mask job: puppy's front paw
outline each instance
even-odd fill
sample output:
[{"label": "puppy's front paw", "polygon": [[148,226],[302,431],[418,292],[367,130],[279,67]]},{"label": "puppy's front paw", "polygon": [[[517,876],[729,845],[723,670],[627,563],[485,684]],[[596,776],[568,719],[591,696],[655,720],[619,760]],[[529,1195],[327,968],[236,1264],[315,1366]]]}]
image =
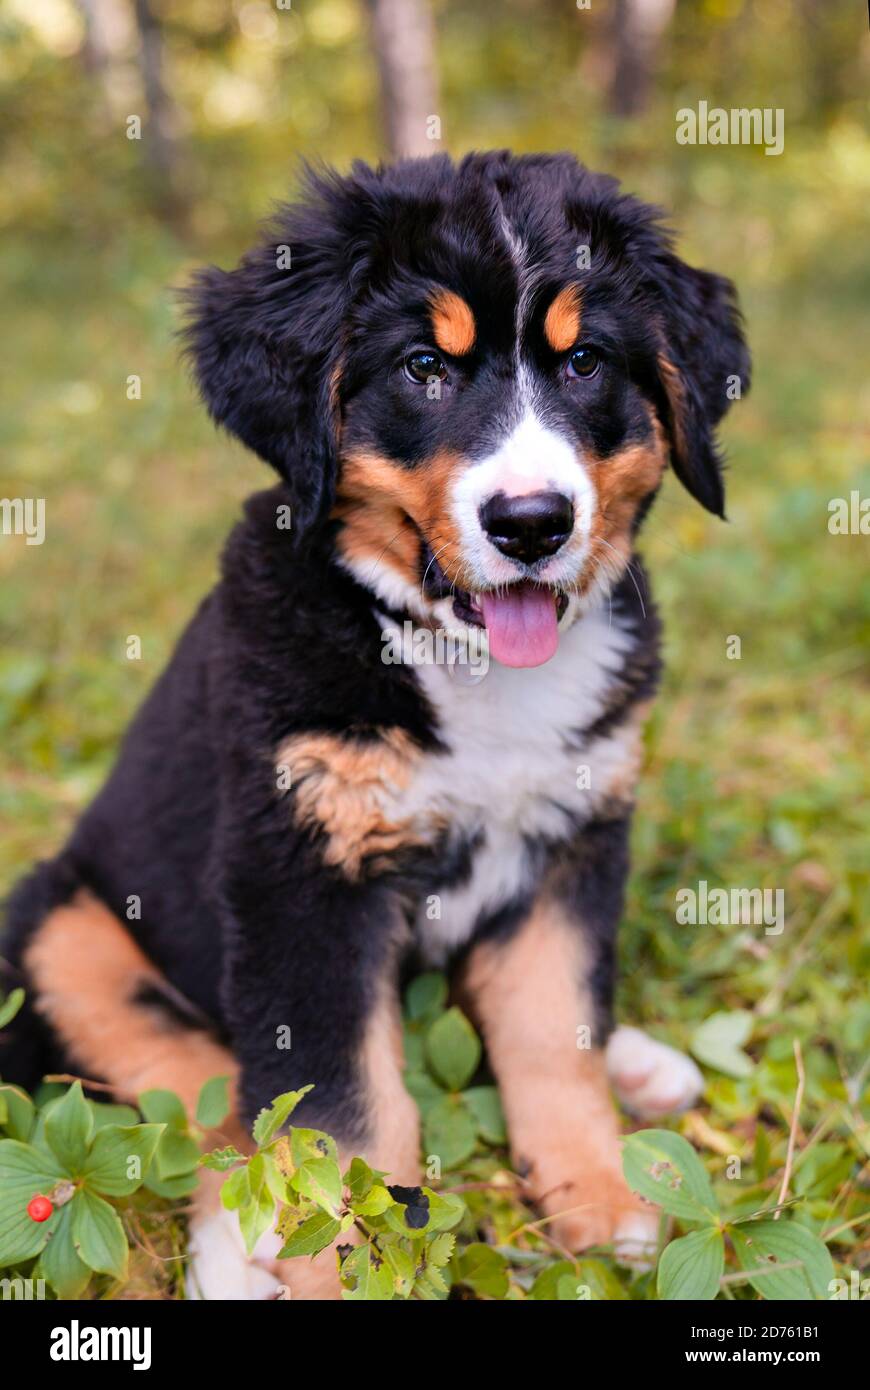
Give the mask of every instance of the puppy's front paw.
[{"label": "puppy's front paw", "polygon": [[186,1290],[188,1299],[215,1301],[259,1301],[279,1298],[281,1291],[281,1279],[275,1268],[275,1257],[282,1241],[271,1232],[266,1232],[259,1242],[252,1257],[247,1256],[236,1213],[219,1205],[195,1215],[191,1222],[189,1248],[190,1259],[186,1275]]},{"label": "puppy's front paw", "polygon": [[572,1160],[573,1175],[569,1178],[552,1184],[539,1200],[544,1212],[553,1218],[544,1227],[560,1245],[575,1252],[599,1245],[611,1247],[618,1259],[631,1264],[648,1264],[656,1247],[659,1215],[656,1209],[631,1192],[622,1175],[619,1151],[603,1162],[600,1154],[575,1153]]},{"label": "puppy's front paw", "polygon": [[222,1207],[219,1194],[224,1175],[205,1171],[195,1198],[195,1209],[190,1221],[189,1260],[185,1282],[188,1299],[215,1301],[253,1301],[276,1300],[299,1301],[341,1299],[341,1289],[334,1246],[330,1246],[313,1259],[300,1257],[278,1261],[277,1256],[284,1241],[273,1231],[264,1232],[251,1257],[247,1254],[239,1225],[238,1214]]},{"label": "puppy's front paw", "polygon": [[703,1089],[703,1078],[699,1069],[687,1055],[650,1037],[639,1029],[623,1026],[615,1030],[608,1041],[606,1054],[609,1079],[622,1105],[632,1114],[642,1118],[652,1118],[686,1109],[696,1102]]}]

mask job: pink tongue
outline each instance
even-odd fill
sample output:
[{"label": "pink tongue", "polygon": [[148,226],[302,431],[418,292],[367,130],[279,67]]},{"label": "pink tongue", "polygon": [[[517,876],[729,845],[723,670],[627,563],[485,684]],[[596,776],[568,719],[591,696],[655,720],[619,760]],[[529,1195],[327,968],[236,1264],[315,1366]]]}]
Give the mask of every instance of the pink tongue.
[{"label": "pink tongue", "polygon": [[554,655],[558,645],[558,631],[555,599],[552,591],[531,585],[517,585],[501,595],[485,593],[480,596],[482,612],[488,635],[490,653],[495,660],[509,667],[533,667],[544,663]]}]

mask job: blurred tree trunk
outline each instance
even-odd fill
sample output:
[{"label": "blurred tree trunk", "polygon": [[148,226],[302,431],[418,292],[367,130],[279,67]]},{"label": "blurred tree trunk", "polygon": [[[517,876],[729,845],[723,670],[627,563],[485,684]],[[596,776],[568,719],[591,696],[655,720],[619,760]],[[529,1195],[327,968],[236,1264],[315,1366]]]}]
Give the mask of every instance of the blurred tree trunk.
[{"label": "blurred tree trunk", "polygon": [[676,0],[614,0],[611,24],[611,71],[608,94],[608,108],[614,115],[629,116],[640,114],[647,107],[656,73],[661,40],[674,14]]},{"label": "blurred tree trunk", "polygon": [[82,16],[84,27],[84,39],[81,52],[81,58],[85,70],[102,78],[111,60],[110,54],[101,22],[101,12],[99,0],[77,0],[77,4]]},{"label": "blurred tree trunk", "polygon": [[148,120],[143,130],[142,144],[143,156],[151,185],[150,192],[158,212],[180,231],[185,226],[189,209],[184,176],[184,154],[179,136],[179,115],[164,78],[164,41],[161,26],[149,0],[135,0],[133,5],[139,37],[138,63],[148,111]]},{"label": "blurred tree trunk", "polygon": [[434,137],[429,133],[428,120],[437,116],[438,88],[434,25],[428,0],[367,0],[371,21],[372,43],[379,72],[384,133],[389,154],[393,157],[424,156],[432,153],[440,136],[440,124]]}]

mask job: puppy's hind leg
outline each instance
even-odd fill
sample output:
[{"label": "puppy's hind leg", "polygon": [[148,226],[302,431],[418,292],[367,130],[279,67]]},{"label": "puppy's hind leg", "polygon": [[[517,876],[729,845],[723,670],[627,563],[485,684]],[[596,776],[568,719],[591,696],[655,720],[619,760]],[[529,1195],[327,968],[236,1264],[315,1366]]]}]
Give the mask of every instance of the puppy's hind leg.
[{"label": "puppy's hind leg", "polygon": [[[202,1025],[202,1021],[149,961],[117,918],[95,897],[81,891],[70,901],[53,909],[35,929],[23,953],[23,963],[36,997],[36,1006],[86,1077],[108,1081],[117,1097],[133,1102],[148,1088],[175,1090],[192,1116],[202,1084],[216,1075],[228,1076],[234,1109],[219,1131],[207,1135],[207,1147],[232,1143],[244,1153],[251,1145],[235,1116],[237,1061]],[[236,1214],[225,1210],[218,1199],[222,1176],[202,1169],[190,1223],[189,1297],[240,1300],[276,1297],[281,1279],[271,1264],[277,1242],[264,1237],[253,1260],[246,1256]]]}]

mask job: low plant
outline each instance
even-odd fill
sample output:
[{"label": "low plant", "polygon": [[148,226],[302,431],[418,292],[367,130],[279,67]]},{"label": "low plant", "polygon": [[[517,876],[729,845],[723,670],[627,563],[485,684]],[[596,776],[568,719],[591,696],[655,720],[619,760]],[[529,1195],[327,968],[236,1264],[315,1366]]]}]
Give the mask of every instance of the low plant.
[{"label": "low plant", "polygon": [[[167,1217],[178,1236],[161,1260],[175,1268],[175,1284],[161,1291],[181,1294],[184,1206],[197,1185],[200,1165],[226,1175],[220,1198],[237,1217],[249,1253],[266,1230],[276,1229],[283,1242],[278,1259],[307,1259],[334,1245],[344,1297],[351,1301],[478,1299],[542,1301],[749,1298],[800,1300],[830,1297],[836,1284],[833,1258],[821,1233],[834,1209],[822,1194],[851,1180],[841,1164],[830,1169],[830,1144],[807,1145],[795,1160],[794,1198],[777,1197],[762,1129],[756,1133],[753,1182],[715,1182],[694,1146],[681,1134],[659,1129],[639,1130],[624,1139],[624,1172],[630,1187],[662,1211],[660,1247],[649,1267],[622,1268],[604,1248],[570,1257],[549,1235],[549,1221],[532,1211],[523,1178],[511,1171],[498,1092],[483,1072],[481,1041],[460,1009],[448,1006],[445,978],[433,973],[413,981],[405,1000],[406,1083],[422,1112],[426,1185],[404,1188],[356,1156],[342,1169],[335,1140],[323,1131],[289,1123],[310,1086],[278,1096],[255,1120],[250,1154],[229,1146],[202,1154],[204,1130],[218,1130],[228,1111],[227,1079],[215,1077],[202,1089],[192,1121],[178,1096],[168,1090],[147,1090],[138,1099],[138,1110],[86,1097],[79,1080],[44,1083],[33,1098],[16,1086],[0,1083],[0,1256],[5,1298],[18,1280],[41,1281],[58,1298],[109,1297],[129,1281],[131,1251],[151,1250],[142,1222]],[[842,1218],[835,1228],[836,1240],[850,1249],[860,1217]],[[8,1023],[22,1001],[11,997],[0,1005],[0,1019]]]}]

